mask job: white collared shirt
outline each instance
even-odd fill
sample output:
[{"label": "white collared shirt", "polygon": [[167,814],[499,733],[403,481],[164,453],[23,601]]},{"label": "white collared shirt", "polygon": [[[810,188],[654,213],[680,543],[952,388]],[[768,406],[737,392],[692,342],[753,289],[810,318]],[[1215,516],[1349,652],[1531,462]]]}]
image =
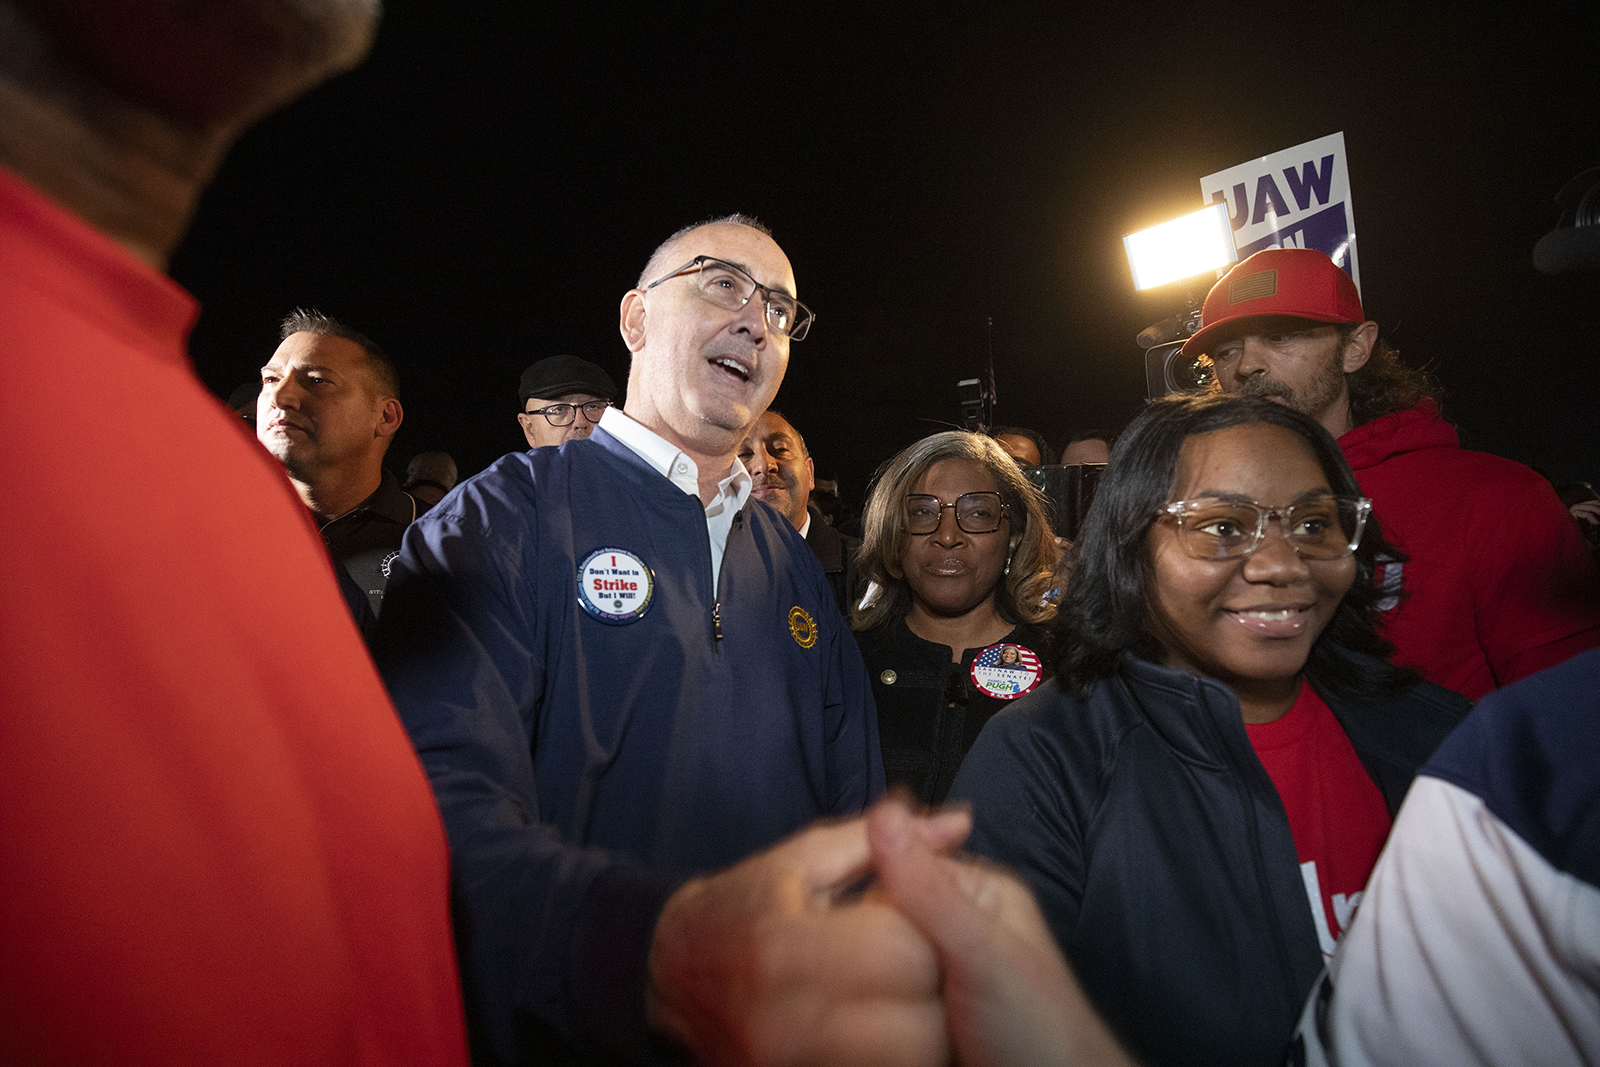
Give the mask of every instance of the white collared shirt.
[{"label": "white collared shirt", "polygon": [[[699,500],[698,469],[695,461],[674,445],[627,415],[619,407],[611,406],[605,409],[598,425],[680,489]],[[713,590],[717,587],[721,564],[734,517],[747,501],[754,483],[739,459],[735,458],[728,474],[718,484],[718,495],[704,508],[711,549]]]}]

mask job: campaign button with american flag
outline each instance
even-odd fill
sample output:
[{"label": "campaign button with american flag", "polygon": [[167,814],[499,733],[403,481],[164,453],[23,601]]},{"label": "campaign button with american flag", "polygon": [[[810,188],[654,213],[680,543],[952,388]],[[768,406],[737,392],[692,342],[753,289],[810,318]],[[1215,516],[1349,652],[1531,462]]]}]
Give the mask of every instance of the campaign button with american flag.
[{"label": "campaign button with american flag", "polygon": [[1034,651],[1021,644],[1002,642],[983,649],[972,661],[970,676],[975,686],[982,692],[993,698],[1008,700],[1022,696],[1035,688],[1041,679],[1042,671],[1038,656]]}]

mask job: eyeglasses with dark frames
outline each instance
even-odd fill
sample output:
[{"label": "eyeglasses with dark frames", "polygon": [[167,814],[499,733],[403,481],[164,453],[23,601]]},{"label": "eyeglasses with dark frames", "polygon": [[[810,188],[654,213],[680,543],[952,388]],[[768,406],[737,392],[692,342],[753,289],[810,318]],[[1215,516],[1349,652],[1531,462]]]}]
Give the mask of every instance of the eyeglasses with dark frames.
[{"label": "eyeglasses with dark frames", "polygon": [[524,412],[525,415],[542,415],[551,426],[564,427],[572,424],[577,412],[581,410],[586,421],[592,424],[599,421],[610,402],[603,400],[593,400],[579,405],[559,403]]},{"label": "eyeglasses with dark frames", "polygon": [[1243,499],[1203,498],[1170,502],[1157,512],[1158,518],[1171,517],[1177,524],[1180,544],[1192,558],[1211,560],[1238,559],[1251,555],[1262,545],[1270,522],[1276,518],[1286,541],[1302,559],[1331,560],[1350,556],[1358,546],[1372,507],[1369,499],[1328,494],[1284,507],[1270,507]]},{"label": "eyeglasses with dark frames", "polygon": [[953,503],[944,503],[936,496],[929,494],[909,494],[905,501],[906,532],[915,535],[932,534],[938,529],[944,509],[954,509],[957,527],[967,534],[984,534],[999,530],[1008,508],[998,492],[981,491],[962,494]]},{"label": "eyeglasses with dark frames", "polygon": [[699,296],[718,306],[735,311],[747,305],[757,292],[761,292],[767,325],[774,331],[798,342],[804,338],[814,317],[810,309],[788,294],[760,284],[744,270],[734,265],[710,256],[697,256],[689,262],[646,285],[645,290],[652,289],[675,277],[695,273]]}]

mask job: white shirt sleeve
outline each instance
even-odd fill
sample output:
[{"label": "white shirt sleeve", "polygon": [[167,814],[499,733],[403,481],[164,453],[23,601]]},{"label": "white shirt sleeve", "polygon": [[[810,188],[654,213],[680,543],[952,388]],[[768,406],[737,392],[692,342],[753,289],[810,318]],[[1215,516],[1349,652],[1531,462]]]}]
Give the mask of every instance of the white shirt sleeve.
[{"label": "white shirt sleeve", "polygon": [[1476,795],[1436,778],[1421,776],[1414,783],[1371,878],[1353,924],[1340,941],[1337,956],[1310,997],[1291,1052],[1290,1063],[1353,1065],[1539,1065],[1600,1064],[1600,889],[1556,868],[1499,820]]}]

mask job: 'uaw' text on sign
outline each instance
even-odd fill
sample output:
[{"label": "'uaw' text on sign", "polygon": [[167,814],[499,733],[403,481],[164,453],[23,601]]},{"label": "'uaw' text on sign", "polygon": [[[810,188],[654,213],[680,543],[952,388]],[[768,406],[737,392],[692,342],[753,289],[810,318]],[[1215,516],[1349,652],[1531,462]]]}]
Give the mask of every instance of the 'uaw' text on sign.
[{"label": "'uaw' text on sign", "polygon": [[1201,179],[1202,197],[1208,202],[1225,202],[1228,209],[1240,260],[1267,247],[1297,247],[1317,249],[1329,255],[1360,287],[1353,210],[1343,134],[1337,133],[1224,170]]}]

